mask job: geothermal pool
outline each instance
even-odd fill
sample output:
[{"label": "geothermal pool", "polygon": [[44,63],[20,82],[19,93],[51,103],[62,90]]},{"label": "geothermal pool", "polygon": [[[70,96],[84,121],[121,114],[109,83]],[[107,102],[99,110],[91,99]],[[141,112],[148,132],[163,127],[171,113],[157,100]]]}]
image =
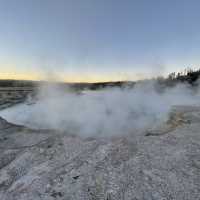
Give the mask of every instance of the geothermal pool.
[{"label": "geothermal pool", "polygon": [[74,134],[79,134],[83,136],[108,135],[129,134],[138,132],[142,132],[160,122],[167,119],[168,114],[172,105],[177,105],[182,104],[186,105],[191,104],[197,104],[199,101],[199,97],[197,94],[193,95],[190,92],[179,87],[174,88],[163,93],[159,93],[145,85],[136,87],[133,89],[109,89],[97,91],[91,91],[83,92],[82,94],[68,93],[60,91],[49,90],[45,95],[40,95],[38,99],[33,103],[26,102],[0,111],[0,116],[13,123],[26,126],[30,128],[39,129],[54,129]]}]

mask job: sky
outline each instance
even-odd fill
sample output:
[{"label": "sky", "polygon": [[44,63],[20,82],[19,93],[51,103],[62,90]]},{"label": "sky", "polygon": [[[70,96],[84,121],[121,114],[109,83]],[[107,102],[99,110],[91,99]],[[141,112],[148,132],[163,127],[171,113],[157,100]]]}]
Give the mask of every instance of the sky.
[{"label": "sky", "polygon": [[0,78],[5,79],[45,79],[51,77],[61,80],[71,82],[92,82],[126,80],[134,80],[156,76],[165,75],[173,71],[178,71],[188,67],[197,68],[200,66],[200,28],[199,24],[200,14],[200,1],[196,0],[96,0],[0,0]]}]

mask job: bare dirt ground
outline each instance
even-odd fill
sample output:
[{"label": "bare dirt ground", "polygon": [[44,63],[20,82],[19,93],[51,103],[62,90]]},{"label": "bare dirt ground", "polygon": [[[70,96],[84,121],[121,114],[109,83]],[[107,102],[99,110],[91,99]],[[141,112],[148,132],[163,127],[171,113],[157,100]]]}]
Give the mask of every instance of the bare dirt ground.
[{"label": "bare dirt ground", "polygon": [[[200,108],[191,106],[177,106],[172,108],[169,118],[167,123],[153,128],[142,135],[125,136],[106,138],[82,138],[70,135],[64,132],[58,132],[47,130],[32,130],[25,127],[12,124],[1,118],[0,119],[0,200],[53,200],[57,199],[64,200],[174,200],[195,200],[200,199]],[[19,101],[23,101],[26,95],[20,93],[7,96],[2,93],[4,97],[1,100],[3,105],[8,103],[10,105]]]}]

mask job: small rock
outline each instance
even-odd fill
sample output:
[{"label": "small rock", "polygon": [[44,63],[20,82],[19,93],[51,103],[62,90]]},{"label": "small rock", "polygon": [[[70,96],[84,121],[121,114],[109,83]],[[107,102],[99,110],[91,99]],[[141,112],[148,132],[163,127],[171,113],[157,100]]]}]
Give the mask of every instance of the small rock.
[{"label": "small rock", "polygon": [[44,149],[40,148],[39,153],[40,151],[40,154],[44,153]]}]

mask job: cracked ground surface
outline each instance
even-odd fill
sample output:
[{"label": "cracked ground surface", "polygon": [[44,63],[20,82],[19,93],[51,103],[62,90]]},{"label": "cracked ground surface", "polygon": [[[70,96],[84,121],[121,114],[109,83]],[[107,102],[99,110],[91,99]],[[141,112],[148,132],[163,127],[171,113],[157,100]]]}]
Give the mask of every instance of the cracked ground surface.
[{"label": "cracked ground surface", "polygon": [[183,106],[179,106],[172,109],[168,122],[148,131],[149,132],[139,135],[137,134],[107,138],[81,138],[75,135],[70,135],[65,132],[59,132],[47,130],[32,130],[25,127],[12,124],[1,118],[0,119],[0,200],[53,200],[57,199],[64,200],[166,200],[192,200],[200,199],[200,109],[196,107]]}]

